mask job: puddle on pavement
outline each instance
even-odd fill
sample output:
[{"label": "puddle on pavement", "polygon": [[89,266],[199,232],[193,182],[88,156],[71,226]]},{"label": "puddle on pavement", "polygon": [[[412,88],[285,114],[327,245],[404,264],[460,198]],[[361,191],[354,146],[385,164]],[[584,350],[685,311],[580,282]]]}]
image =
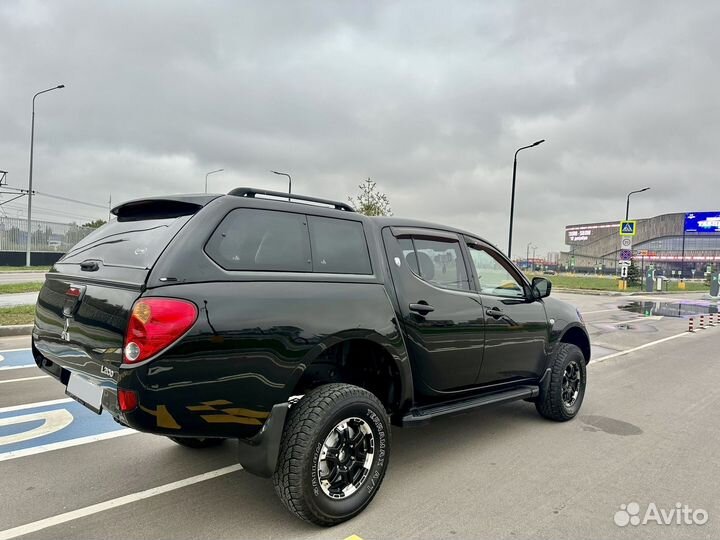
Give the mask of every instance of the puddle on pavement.
[{"label": "puddle on pavement", "polygon": [[589,415],[580,417],[580,421],[585,424],[582,429],[586,431],[590,431],[594,432],[601,431],[612,435],[627,436],[639,435],[643,433],[642,429],[630,423],[604,416]]},{"label": "puddle on pavement", "polygon": [[633,313],[638,313],[647,316],[659,316],[683,318],[687,318],[693,316],[720,313],[720,309],[717,303],[713,303],[705,301],[634,301],[618,306],[618,309]]}]

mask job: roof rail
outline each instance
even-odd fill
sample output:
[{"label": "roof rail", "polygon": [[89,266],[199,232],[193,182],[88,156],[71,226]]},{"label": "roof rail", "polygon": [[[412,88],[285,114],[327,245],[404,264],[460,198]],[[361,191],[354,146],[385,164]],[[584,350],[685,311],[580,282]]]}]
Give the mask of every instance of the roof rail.
[{"label": "roof rail", "polygon": [[328,205],[340,210],[351,212],[355,212],[353,207],[346,203],[319,198],[301,195],[252,188],[244,187],[239,187],[230,191],[228,195],[253,198],[257,195],[262,195],[283,198],[290,200],[307,201]]}]

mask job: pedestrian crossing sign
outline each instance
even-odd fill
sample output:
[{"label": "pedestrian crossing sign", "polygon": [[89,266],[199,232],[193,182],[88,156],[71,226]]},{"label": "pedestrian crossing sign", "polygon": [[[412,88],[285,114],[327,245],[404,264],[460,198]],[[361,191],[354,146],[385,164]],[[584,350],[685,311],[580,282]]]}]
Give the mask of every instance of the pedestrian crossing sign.
[{"label": "pedestrian crossing sign", "polygon": [[620,222],[620,236],[636,236],[636,220],[626,220]]}]

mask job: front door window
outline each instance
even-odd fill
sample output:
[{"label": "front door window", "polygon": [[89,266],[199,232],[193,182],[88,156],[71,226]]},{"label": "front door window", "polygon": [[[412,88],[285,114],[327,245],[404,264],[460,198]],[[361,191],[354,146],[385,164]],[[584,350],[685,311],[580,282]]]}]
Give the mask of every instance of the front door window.
[{"label": "front door window", "polygon": [[481,294],[511,298],[516,298],[520,299],[524,298],[525,294],[523,287],[513,275],[492,255],[487,251],[481,248],[473,246],[468,246],[479,284],[479,291]]}]

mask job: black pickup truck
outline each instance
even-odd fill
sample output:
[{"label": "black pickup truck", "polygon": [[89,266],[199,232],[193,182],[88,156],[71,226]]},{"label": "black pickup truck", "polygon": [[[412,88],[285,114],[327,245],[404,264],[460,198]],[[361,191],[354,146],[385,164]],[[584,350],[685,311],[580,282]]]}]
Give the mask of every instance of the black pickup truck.
[{"label": "black pickup truck", "polygon": [[591,343],[578,310],[549,296],[552,284],[541,277],[530,281],[496,248],[470,232],[414,220],[359,215],[346,203],[240,187],[225,195],[184,195],[133,200],[113,209],[114,219],[78,243],[51,269],[38,299],[31,346],[37,365],[65,385],[67,393],[97,413],[108,412],[120,423],[140,431],[166,436],[181,445],[200,449],[231,439],[239,441],[239,461],[249,473],[270,477],[283,504],[298,517],[320,525],[333,525],[355,516],[369,504],[383,480],[390,458],[390,426],[417,426],[438,417],[514,400],[533,401],[540,415],[559,422],[575,417],[583,400]]}]

